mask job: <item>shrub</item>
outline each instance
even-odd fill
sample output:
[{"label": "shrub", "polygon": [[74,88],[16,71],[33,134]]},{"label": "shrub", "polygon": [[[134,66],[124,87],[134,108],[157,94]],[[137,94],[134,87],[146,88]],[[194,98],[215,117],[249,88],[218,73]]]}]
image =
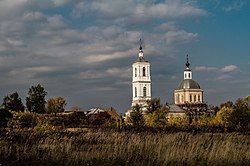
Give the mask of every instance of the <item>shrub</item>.
[{"label": "shrub", "polygon": [[36,113],[26,112],[14,112],[13,118],[8,124],[9,127],[15,127],[13,128],[18,127],[19,128],[31,127],[35,127],[37,125],[38,119],[38,115]]}]

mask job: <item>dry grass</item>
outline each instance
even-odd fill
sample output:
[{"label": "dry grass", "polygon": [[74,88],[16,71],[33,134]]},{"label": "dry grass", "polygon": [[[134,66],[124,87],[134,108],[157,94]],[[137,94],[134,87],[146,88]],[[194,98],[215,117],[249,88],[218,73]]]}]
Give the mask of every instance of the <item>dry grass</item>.
[{"label": "dry grass", "polygon": [[250,163],[250,136],[237,133],[201,133],[197,134],[182,132],[171,133],[161,132],[157,133],[153,132],[143,132],[121,131],[94,129],[78,129],[80,130],[62,131],[57,131],[41,133],[31,130],[7,131],[1,132],[0,143],[0,164],[5,165],[246,165]]}]

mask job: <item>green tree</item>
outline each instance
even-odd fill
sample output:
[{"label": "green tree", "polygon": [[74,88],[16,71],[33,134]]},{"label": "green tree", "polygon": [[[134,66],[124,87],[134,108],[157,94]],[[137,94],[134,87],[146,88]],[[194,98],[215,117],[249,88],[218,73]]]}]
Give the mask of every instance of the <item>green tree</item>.
[{"label": "green tree", "polygon": [[248,98],[243,98],[245,99],[239,99],[235,102],[234,107],[234,111],[232,117],[233,115],[232,123],[235,125],[239,125],[241,127],[246,127],[250,122],[250,104]]},{"label": "green tree", "polygon": [[65,111],[66,101],[63,97],[56,97],[49,99],[47,102],[47,113],[56,113],[63,112]]},{"label": "green tree", "polygon": [[45,97],[47,94],[47,93],[44,89],[39,83],[37,86],[33,86],[29,89],[28,96],[26,99],[26,106],[28,110],[28,111],[38,113],[44,113],[46,112],[45,105],[46,104]]},{"label": "green tree", "polygon": [[145,121],[142,113],[141,106],[137,104],[136,105],[132,107],[132,112],[130,114],[129,121],[132,125],[136,127],[143,126],[145,125]]},{"label": "green tree", "polygon": [[19,112],[19,111],[23,112],[25,108],[20,97],[19,98],[19,94],[16,92],[13,93],[4,97],[3,102],[3,104],[2,104],[5,109],[7,110]]}]

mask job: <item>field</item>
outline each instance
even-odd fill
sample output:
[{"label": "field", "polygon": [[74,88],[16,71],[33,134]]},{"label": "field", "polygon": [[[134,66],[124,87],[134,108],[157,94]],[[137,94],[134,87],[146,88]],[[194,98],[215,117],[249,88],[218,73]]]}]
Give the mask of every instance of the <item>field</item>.
[{"label": "field", "polygon": [[3,165],[208,165],[246,165],[250,163],[250,136],[238,133],[202,133],[172,132],[134,131],[120,131],[112,129],[90,129],[77,129],[57,130],[46,132],[40,132],[33,130],[1,130],[0,149],[0,164]]}]

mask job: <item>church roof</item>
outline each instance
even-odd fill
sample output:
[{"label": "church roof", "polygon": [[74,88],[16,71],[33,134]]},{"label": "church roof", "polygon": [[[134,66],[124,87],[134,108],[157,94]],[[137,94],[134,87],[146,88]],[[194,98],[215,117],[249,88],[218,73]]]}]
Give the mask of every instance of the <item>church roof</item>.
[{"label": "church roof", "polygon": [[192,79],[184,79],[179,85],[177,88],[177,90],[184,89],[201,89],[200,85],[195,81]]}]

